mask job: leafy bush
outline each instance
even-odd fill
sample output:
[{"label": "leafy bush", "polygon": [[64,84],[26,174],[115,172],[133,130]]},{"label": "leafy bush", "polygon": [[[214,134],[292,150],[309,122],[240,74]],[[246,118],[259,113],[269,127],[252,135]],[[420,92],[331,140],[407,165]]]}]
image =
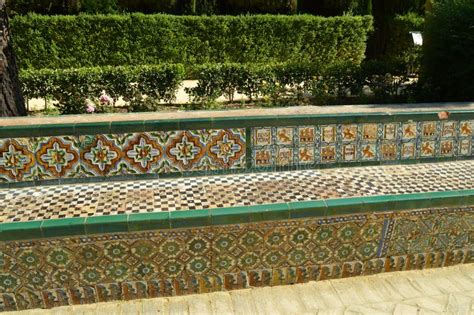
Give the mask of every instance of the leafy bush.
[{"label": "leafy bush", "polygon": [[[216,64],[202,65],[195,69],[195,76],[198,80],[197,86],[186,89],[193,101],[203,104],[209,104],[215,102],[218,98],[223,96],[232,103],[234,92],[241,93],[251,100],[279,103],[295,104],[311,102],[316,104],[341,103],[358,103],[366,101],[388,102],[409,100],[411,90],[407,89],[410,81],[403,68],[396,64],[389,64],[381,62],[371,61],[358,66],[351,63],[345,63],[327,66],[310,64],[269,64],[265,65],[247,64]],[[372,92],[367,95],[367,90]]]},{"label": "leafy bush", "polygon": [[[197,86],[187,89],[192,101],[198,105],[193,108],[214,108],[218,98],[223,96],[232,103],[235,93],[244,94],[252,103],[294,105],[307,103],[320,104],[378,102],[398,102],[410,100],[411,92],[409,80],[405,75],[403,69],[385,63],[372,61],[357,65],[349,63],[326,66],[318,66],[314,64],[238,64],[234,63],[218,64],[205,64],[192,68],[193,75],[198,81]],[[87,102],[96,101],[96,111],[103,112],[107,111],[107,107],[97,103],[98,97],[103,93],[110,96],[113,103],[121,97],[128,103],[128,111],[155,111],[162,101],[172,102],[177,91],[185,77],[184,65],[155,66],[84,68],[72,70],[24,70],[20,73],[25,96],[29,98],[45,98],[57,100],[61,113],[79,113],[85,111]]]},{"label": "leafy bush", "polygon": [[390,63],[397,63],[404,66],[407,72],[412,73],[418,73],[419,71],[421,60],[422,50],[420,46],[415,46],[410,33],[412,31],[418,31],[423,32],[424,26],[424,17],[412,12],[404,15],[396,15],[392,20],[391,18],[389,33],[389,40],[388,40],[385,54],[382,59]]},{"label": "leafy bush", "polygon": [[368,33],[371,29],[372,21],[370,17],[341,17],[325,18],[314,16],[277,16],[273,15],[241,16],[217,16],[205,17],[131,14],[124,15],[41,16],[37,15],[17,16],[11,20],[12,34],[21,69],[36,68],[73,68],[112,65],[135,65],[169,63],[182,63],[188,65],[210,63],[269,63],[298,61],[305,63],[317,63],[332,64],[336,62],[350,62],[357,64],[363,60]]},{"label": "leafy bush", "polygon": [[474,101],[474,2],[470,0],[443,0],[434,3],[432,14],[427,16],[424,36],[423,57],[421,80],[425,90],[431,97],[441,101]]},{"label": "leafy bush", "polygon": [[96,100],[104,92],[111,97],[113,102],[121,97],[130,103],[132,107],[139,108],[145,107],[152,101],[156,104],[160,101],[171,102],[184,78],[185,73],[183,65],[157,65],[155,66],[120,67],[102,67],[59,70],[46,69],[21,71],[20,77],[25,97],[30,98],[36,98],[53,99],[58,101],[58,106],[62,114],[80,113],[85,111],[86,100]]}]

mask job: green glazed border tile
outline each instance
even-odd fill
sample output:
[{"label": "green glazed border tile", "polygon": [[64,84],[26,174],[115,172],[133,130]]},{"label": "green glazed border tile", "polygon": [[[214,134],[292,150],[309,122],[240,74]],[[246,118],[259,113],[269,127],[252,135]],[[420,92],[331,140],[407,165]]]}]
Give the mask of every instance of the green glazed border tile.
[{"label": "green glazed border tile", "polygon": [[211,225],[211,211],[208,209],[201,210],[186,210],[174,211],[170,212],[169,220],[171,228],[185,228],[203,226],[207,226]]},{"label": "green glazed border tile", "polygon": [[410,194],[396,195],[394,196],[395,202],[393,209],[394,210],[416,209],[419,208],[430,208],[432,204],[431,203],[431,193],[418,193],[416,194]]},{"label": "green glazed border tile", "polygon": [[144,131],[144,121],[113,121],[110,126],[110,133],[115,134],[125,133],[142,132]]},{"label": "green glazed border tile", "polygon": [[103,122],[99,123],[96,122],[92,123],[79,123],[75,125],[74,135],[86,135],[105,134],[109,134],[110,132],[110,127],[111,123],[109,122]]},{"label": "green glazed border tile", "polygon": [[128,215],[128,231],[132,232],[137,231],[147,230],[168,229],[171,227],[170,222],[170,212],[166,211],[161,212],[141,213],[132,214]]},{"label": "green glazed border tile", "polygon": [[327,206],[327,216],[341,215],[348,214],[355,214],[364,212],[364,204],[363,202],[365,198],[363,197],[355,197],[353,198],[346,198],[330,199],[326,199],[325,202]]},{"label": "green glazed border tile", "polygon": [[250,222],[271,221],[288,220],[290,217],[290,209],[287,203],[277,203],[275,204],[257,205],[253,206],[249,206],[250,210]]},{"label": "green glazed border tile", "polygon": [[365,208],[367,212],[372,212],[387,211],[394,210],[395,207],[396,209],[396,204],[398,200],[395,195],[384,195],[380,196],[371,196],[370,198],[366,198],[363,202],[364,206],[364,210]]},{"label": "green glazed border tile", "polygon": [[193,130],[208,129],[212,129],[213,123],[213,118],[193,118],[191,119],[179,120],[179,129],[182,130]]},{"label": "green glazed border tile", "polygon": [[43,237],[52,237],[74,235],[85,235],[86,233],[85,226],[86,218],[63,218],[65,219],[48,220],[44,220],[42,226],[41,224],[41,229]]},{"label": "green glazed border tile", "polygon": [[249,206],[238,206],[240,207],[218,208],[210,209],[211,213],[211,225],[219,225],[234,224],[251,223],[251,211]]},{"label": "green glazed border tile", "polygon": [[41,238],[42,236],[41,226],[43,223],[43,221],[30,221],[26,222],[14,222],[4,223],[0,224],[0,241],[26,240],[33,239]]},{"label": "green glazed border tile", "polygon": [[309,217],[321,217],[327,215],[327,205],[325,200],[317,200],[313,201],[308,201],[292,202],[288,204],[290,209],[290,219],[297,219]]},{"label": "green glazed border tile", "polygon": [[38,125],[35,136],[49,136],[68,135],[74,135],[75,133],[75,124],[49,124],[45,125]]},{"label": "green glazed border tile", "polygon": [[12,138],[33,137],[37,135],[37,133],[39,125],[17,125],[15,126],[4,126],[0,131],[0,139],[5,138]]},{"label": "green glazed border tile", "polygon": [[444,191],[446,192],[434,193],[430,193],[430,201],[431,207],[438,207],[453,206],[468,205],[468,202],[474,202],[473,194],[472,196],[473,191],[470,191],[471,195],[469,196],[467,191]]},{"label": "green glazed border tile", "polygon": [[242,117],[223,117],[221,118],[214,118],[212,121],[212,129],[233,128],[244,128],[249,126],[246,126],[245,121]]},{"label": "green glazed border tile", "polygon": [[145,120],[143,123],[143,129],[145,132],[150,131],[165,131],[169,130],[171,131],[176,130],[180,130],[180,120],[175,119],[173,120]]},{"label": "green glazed border tile", "polygon": [[86,218],[85,226],[87,235],[96,234],[108,233],[121,232],[128,232],[128,215],[108,215],[106,216],[94,216]]}]

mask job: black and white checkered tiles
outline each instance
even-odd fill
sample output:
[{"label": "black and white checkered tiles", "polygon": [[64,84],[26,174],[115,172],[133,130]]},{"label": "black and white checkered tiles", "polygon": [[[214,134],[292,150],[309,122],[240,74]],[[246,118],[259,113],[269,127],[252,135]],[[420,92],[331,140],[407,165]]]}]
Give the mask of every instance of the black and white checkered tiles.
[{"label": "black and white checkered tiles", "polygon": [[160,211],[188,210],[312,200],[360,196],[367,196],[467,189],[474,189],[474,161],[458,161],[453,162],[345,168],[231,175],[170,179],[62,185],[58,186],[46,186],[0,190],[0,222],[23,221],[46,219]]}]

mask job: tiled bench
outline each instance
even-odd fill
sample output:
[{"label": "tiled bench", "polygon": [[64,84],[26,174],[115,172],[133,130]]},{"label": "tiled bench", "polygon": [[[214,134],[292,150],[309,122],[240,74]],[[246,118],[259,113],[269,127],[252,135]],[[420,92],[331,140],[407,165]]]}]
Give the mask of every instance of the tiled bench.
[{"label": "tiled bench", "polygon": [[[0,120],[0,294],[1,310],[12,310],[116,300],[210,292],[255,286],[286,284],[391,271],[435,267],[474,262],[474,163],[471,145],[474,134],[474,106],[470,104],[449,104],[439,108],[400,107],[391,109],[378,107],[298,108],[252,111],[76,116]],[[449,110],[448,120],[439,120],[438,112]]]}]

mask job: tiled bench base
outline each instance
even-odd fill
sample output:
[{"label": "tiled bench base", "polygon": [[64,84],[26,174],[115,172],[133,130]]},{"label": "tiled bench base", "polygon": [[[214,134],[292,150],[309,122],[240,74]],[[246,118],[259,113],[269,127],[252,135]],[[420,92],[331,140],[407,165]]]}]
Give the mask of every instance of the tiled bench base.
[{"label": "tiled bench base", "polygon": [[394,271],[437,267],[474,262],[474,207],[456,207],[353,215],[203,227],[188,229],[159,230],[131,233],[116,233],[87,236],[4,242],[0,244],[2,272],[0,276],[1,308],[7,310],[38,308],[116,300],[199,293],[259,286],[277,285]]}]

